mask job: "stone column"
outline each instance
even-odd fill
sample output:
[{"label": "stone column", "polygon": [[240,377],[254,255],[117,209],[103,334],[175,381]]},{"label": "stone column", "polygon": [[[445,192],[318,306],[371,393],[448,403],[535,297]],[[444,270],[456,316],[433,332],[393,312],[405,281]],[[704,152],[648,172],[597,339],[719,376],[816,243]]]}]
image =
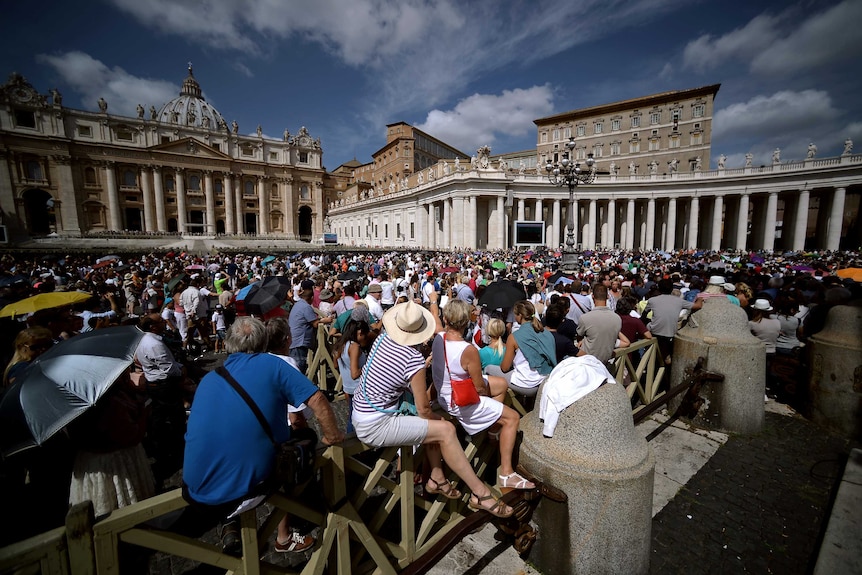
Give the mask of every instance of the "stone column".
[{"label": "stone column", "polygon": [[525,215],[526,203],[524,199],[519,198],[517,201],[517,220],[525,220]]},{"label": "stone column", "polygon": [[670,198],[668,202],[667,235],[666,235],[665,250],[669,252],[675,250],[676,222],[676,217],[677,207],[676,198]]},{"label": "stone column", "polygon": [[698,248],[698,233],[699,211],[699,198],[695,196],[691,198],[690,204],[689,221],[689,229],[687,247],[690,248]]},{"label": "stone column", "polygon": [[777,192],[770,192],[768,195],[765,217],[763,243],[762,249],[770,251],[774,249],[777,213]]},{"label": "stone column", "polygon": [[314,233],[317,238],[322,237],[323,232],[324,206],[323,197],[324,199],[323,186],[323,180],[316,180],[313,185],[313,204],[314,202],[313,225]]},{"label": "stone column", "polygon": [[795,251],[804,251],[805,237],[806,239],[809,205],[809,200],[810,192],[807,190],[802,190],[799,194],[797,205],[796,216],[794,226],[794,232],[792,249]]},{"label": "stone column", "polygon": [[216,231],[216,215],[212,171],[208,170],[204,170],[204,187],[206,211],[205,228],[207,235],[214,235]]},{"label": "stone column", "polygon": [[543,207],[543,203],[541,199],[537,199],[535,202],[534,208],[533,221],[544,221]]},{"label": "stone column", "polygon": [[434,201],[428,205],[428,231],[426,247],[433,250],[437,248],[436,239],[438,224],[436,217],[436,207]]},{"label": "stone column", "polygon": [[147,167],[141,167],[139,174],[143,198],[144,222],[144,231],[151,232],[155,231],[153,212],[153,194],[150,180],[151,172]]},{"label": "stone column", "polygon": [[156,231],[163,232],[167,231],[166,221],[165,200],[162,171],[160,166],[154,166],[152,170],[153,180],[156,227]]},{"label": "stone column", "polygon": [[[428,218],[427,213],[427,205],[426,205],[418,201],[416,208],[415,216],[414,220],[416,225],[415,228],[415,237],[413,239],[419,246],[423,246],[427,243],[425,239]],[[407,232],[405,229],[405,236]]]},{"label": "stone column", "polygon": [[107,188],[108,196],[108,209],[109,213],[108,224],[110,230],[119,231],[122,229],[122,223],[119,204],[119,193],[116,176],[115,166],[115,162],[107,162],[105,167],[106,171]]},{"label": "stone column", "polygon": [[[577,246],[579,238],[582,235],[578,233],[579,227],[579,201],[575,199],[571,204],[567,204],[567,209],[572,209],[572,218],[573,226],[572,230],[574,238],[575,247]],[[566,237],[562,240],[565,242]],[[568,217],[567,220],[568,223]]]},{"label": "stone column", "polygon": [[588,206],[588,236],[584,240],[585,248],[593,249],[596,243],[597,237],[597,233],[596,200],[590,199]]},{"label": "stone column", "polygon": [[723,217],[723,196],[717,195],[714,200],[712,224],[711,245],[711,250],[718,251],[721,249],[722,223]]},{"label": "stone column", "polygon": [[19,220],[16,208],[16,199],[12,176],[9,169],[9,153],[0,147],[0,213],[4,214],[4,222],[7,226],[7,238],[11,240],[15,238],[21,233],[26,233],[23,222]]},{"label": "stone column", "polygon": [[655,199],[651,197],[648,201],[647,206],[646,236],[644,249],[651,250],[655,248]]},{"label": "stone column", "polygon": [[71,158],[68,156],[52,156],[57,173],[57,178],[59,202],[59,211],[61,216],[62,224],[62,232],[78,235],[82,232],[78,216],[79,204],[75,194],[74,181],[71,168]]},{"label": "stone column", "polygon": [[183,172],[184,168],[177,168],[175,171],[175,187],[177,198],[177,220],[178,230],[180,234],[186,233],[187,229],[187,214],[185,188]]},{"label": "stone column", "polygon": [[475,249],[478,245],[478,221],[477,217],[478,205],[478,196],[472,194],[468,199],[465,222],[465,229],[467,233],[464,243],[464,247]]},{"label": "stone column", "polygon": [[235,200],[236,218],[236,233],[241,234],[245,233],[244,211],[242,193],[242,178],[240,174],[234,181],[234,187],[233,191]]},{"label": "stone column", "polygon": [[268,196],[266,188],[266,182],[265,177],[259,176],[257,180],[258,198],[258,235],[264,235],[269,233],[268,228],[269,221]]},{"label": "stone column", "polygon": [[[520,449],[520,460],[527,469],[567,494],[567,502],[557,502],[547,498],[540,503],[533,517],[540,532],[548,535],[537,539],[529,557],[541,572],[559,574],[600,574],[615,573],[640,574],[649,572],[655,464],[653,451],[642,435],[634,428],[630,402],[623,386],[607,382],[561,411],[555,429],[551,432],[539,419],[540,413],[537,409],[527,414],[521,424],[523,439]],[[583,360],[592,356],[564,360]]]},{"label": "stone column", "polygon": [[554,200],[552,206],[553,206],[552,221],[551,238],[548,244],[551,247],[555,248],[559,246],[561,242],[560,234],[561,214],[561,204],[560,200]]},{"label": "stone column", "polygon": [[613,249],[615,245],[616,231],[616,208],[614,199],[609,199],[607,206],[607,247]]},{"label": "stone column", "polygon": [[235,210],[232,173],[228,172],[223,172],[223,189],[225,197],[225,230],[227,234],[232,234],[236,233],[235,220]]},{"label": "stone column", "polygon": [[624,249],[630,250],[634,249],[635,215],[636,204],[634,199],[629,199],[627,203],[626,216],[626,235]]},{"label": "stone column", "polygon": [[497,218],[498,222],[497,229],[497,244],[495,247],[498,249],[504,249],[506,246],[506,225],[505,202],[505,196],[497,196]]},{"label": "stone column", "polygon": [[835,251],[839,249],[843,220],[846,189],[841,187],[835,189],[833,196],[827,234],[827,242],[826,249]]},{"label": "stone column", "polygon": [[749,205],[749,194],[741,194],[739,201],[739,205],[737,219],[736,241],[735,248],[738,250],[745,250],[747,247],[748,223]]},{"label": "stone column", "polygon": [[449,227],[453,246],[463,247],[465,244],[464,239],[466,235],[464,212],[464,199],[461,195],[452,199],[452,216]]},{"label": "stone column", "polygon": [[442,219],[443,227],[443,235],[444,249],[451,249],[452,245],[452,225],[451,200],[447,198],[443,200],[443,215]]}]

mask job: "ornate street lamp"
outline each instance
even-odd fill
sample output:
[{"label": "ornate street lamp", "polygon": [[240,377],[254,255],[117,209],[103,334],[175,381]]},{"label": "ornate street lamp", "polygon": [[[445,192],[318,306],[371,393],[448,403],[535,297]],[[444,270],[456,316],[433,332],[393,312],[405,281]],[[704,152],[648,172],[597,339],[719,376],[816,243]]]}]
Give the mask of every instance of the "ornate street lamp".
[{"label": "ornate street lamp", "polygon": [[578,262],[575,247],[574,212],[574,190],[580,184],[590,184],[595,180],[594,159],[592,153],[588,154],[586,161],[587,171],[582,171],[580,163],[572,159],[575,147],[574,137],[570,137],[566,145],[567,151],[563,153],[560,161],[552,163],[549,159],[545,167],[548,181],[558,187],[567,186],[569,191],[569,205],[567,223],[567,232],[560,269],[565,273],[573,273],[577,270]]}]

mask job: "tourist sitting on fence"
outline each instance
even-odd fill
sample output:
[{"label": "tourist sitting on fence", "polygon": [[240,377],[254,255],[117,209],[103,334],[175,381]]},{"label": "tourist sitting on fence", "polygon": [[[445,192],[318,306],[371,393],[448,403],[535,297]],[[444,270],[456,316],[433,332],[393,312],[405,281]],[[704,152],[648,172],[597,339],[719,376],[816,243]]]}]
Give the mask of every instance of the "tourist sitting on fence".
[{"label": "tourist sitting on fence", "polygon": [[489,344],[478,350],[483,372],[490,365],[494,365],[499,366],[503,359],[505,351],[505,344],[503,340],[506,330],[506,326],[502,319],[496,318],[490,318],[485,329],[487,335],[490,340]]},{"label": "tourist sitting on fence", "polygon": [[[515,410],[503,404],[508,388],[504,377],[483,376],[478,350],[462,337],[470,321],[471,306],[462,300],[450,300],[443,310],[444,330],[435,337],[432,350],[433,364],[433,376],[439,404],[458,420],[468,435],[473,436],[490,428],[499,441],[500,459],[500,488],[532,489],[536,486],[514,471],[512,459],[520,418]],[[458,406],[453,399],[452,379],[471,381],[479,395],[477,404]]]},{"label": "tourist sitting on fence", "polygon": [[[366,362],[369,350],[377,335],[364,319],[348,321],[333,349],[333,357],[337,363],[342,382],[342,389],[346,397],[348,408],[348,414],[352,413],[352,398],[359,383],[359,379]],[[352,421],[348,415],[347,433],[354,433]]]},{"label": "tourist sitting on fence", "polygon": [[[514,510],[494,497],[489,487],[476,476],[458,440],[454,425],[432,411],[426,384],[426,360],[416,347],[423,344],[442,328],[438,315],[437,292],[432,289],[429,298],[429,310],[413,301],[397,305],[386,312],[383,319],[385,330],[375,341],[365,367],[354,399],[352,417],[357,436],[362,442],[376,447],[426,444],[425,453],[430,472],[424,489],[430,494],[443,496],[449,499],[461,499],[461,493],[445,476],[441,463],[441,458],[465,483],[473,493],[468,504],[473,509],[486,511],[498,517],[510,517]],[[406,392],[413,392],[415,415],[401,415],[399,404]]]}]

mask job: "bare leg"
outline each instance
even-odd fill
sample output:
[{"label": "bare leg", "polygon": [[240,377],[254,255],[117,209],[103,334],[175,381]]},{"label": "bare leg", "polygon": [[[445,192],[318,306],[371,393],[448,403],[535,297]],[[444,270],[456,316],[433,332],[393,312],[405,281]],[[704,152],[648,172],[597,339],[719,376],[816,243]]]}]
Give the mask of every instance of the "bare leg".
[{"label": "bare leg", "polygon": [[491,397],[500,402],[504,402],[508,391],[508,385],[505,378],[496,376],[488,376],[488,379]]}]

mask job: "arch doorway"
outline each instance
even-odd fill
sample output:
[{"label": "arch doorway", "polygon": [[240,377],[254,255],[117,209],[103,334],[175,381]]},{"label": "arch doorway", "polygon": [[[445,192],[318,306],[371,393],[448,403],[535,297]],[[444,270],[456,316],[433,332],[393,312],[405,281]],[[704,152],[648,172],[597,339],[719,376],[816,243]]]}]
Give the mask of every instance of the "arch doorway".
[{"label": "arch doorway", "polygon": [[299,207],[298,216],[298,235],[300,240],[305,241],[312,241],[312,211],[310,207],[306,206]]},{"label": "arch doorway", "polygon": [[22,195],[24,202],[24,207],[27,232],[31,235],[46,235],[56,230],[56,221],[54,209],[54,200],[50,193],[40,189],[31,189],[25,191]]}]

